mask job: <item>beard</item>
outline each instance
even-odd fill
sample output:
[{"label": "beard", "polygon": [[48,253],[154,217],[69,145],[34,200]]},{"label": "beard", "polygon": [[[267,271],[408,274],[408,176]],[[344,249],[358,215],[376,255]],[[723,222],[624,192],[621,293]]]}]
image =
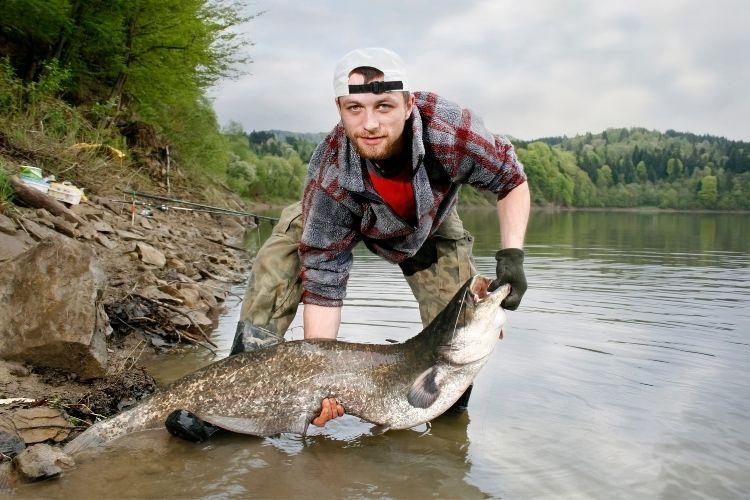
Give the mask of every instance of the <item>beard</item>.
[{"label": "beard", "polygon": [[392,157],[399,153],[402,148],[398,141],[389,136],[385,136],[379,144],[373,145],[368,145],[360,141],[360,137],[368,138],[365,136],[356,135],[352,141],[360,157],[364,159],[375,160],[384,160]]}]

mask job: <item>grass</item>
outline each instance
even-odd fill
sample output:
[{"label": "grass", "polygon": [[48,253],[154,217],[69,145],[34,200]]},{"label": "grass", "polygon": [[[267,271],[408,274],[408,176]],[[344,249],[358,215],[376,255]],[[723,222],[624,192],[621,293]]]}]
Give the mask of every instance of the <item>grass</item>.
[{"label": "grass", "polygon": [[12,202],[13,196],[13,190],[10,183],[8,174],[6,172],[4,166],[0,163],[0,213],[4,213],[10,206]]},{"label": "grass", "polygon": [[[75,185],[84,188],[86,193],[109,197],[122,197],[120,190],[133,190],[166,193],[165,163],[158,148],[146,150],[128,148],[127,141],[115,123],[128,119],[127,110],[118,110],[116,106],[104,105],[71,106],[59,97],[66,73],[56,67],[50,67],[44,79],[38,83],[25,84],[15,77],[7,59],[0,58],[0,211],[7,209],[13,193],[7,177],[17,173],[21,165],[30,165],[41,168],[45,176],[54,175],[57,181],[69,181]],[[237,205],[229,200],[242,200],[234,193],[229,193],[222,181],[226,180],[225,171],[205,159],[224,150],[221,134],[217,133],[215,148],[196,158],[180,158],[180,151],[173,147],[170,180],[172,196],[179,198],[199,198],[212,204],[236,209]],[[107,148],[76,148],[72,146],[81,143],[109,146],[125,153],[125,158],[115,158]],[[175,142],[160,136],[158,142]]]}]

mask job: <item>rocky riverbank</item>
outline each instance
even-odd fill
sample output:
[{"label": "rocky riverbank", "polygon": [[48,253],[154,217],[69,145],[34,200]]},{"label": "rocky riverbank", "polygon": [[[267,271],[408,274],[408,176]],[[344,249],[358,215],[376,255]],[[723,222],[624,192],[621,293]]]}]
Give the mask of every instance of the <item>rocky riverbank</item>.
[{"label": "rocky riverbank", "polygon": [[54,445],[62,444],[92,423],[129,407],[155,390],[154,381],[139,364],[139,356],[147,350],[161,352],[179,344],[192,344],[198,348],[213,349],[210,333],[215,327],[230,285],[244,280],[249,264],[247,253],[242,250],[245,231],[252,223],[248,219],[156,206],[132,205],[113,198],[94,197],[64,210],[16,205],[0,214],[0,293],[3,305],[0,312],[0,459],[13,460],[15,471],[28,480],[58,475],[69,462]]}]

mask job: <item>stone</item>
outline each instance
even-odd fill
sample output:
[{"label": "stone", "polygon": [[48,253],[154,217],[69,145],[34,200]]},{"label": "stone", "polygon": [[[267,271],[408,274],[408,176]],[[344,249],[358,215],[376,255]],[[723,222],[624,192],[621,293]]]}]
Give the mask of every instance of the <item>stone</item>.
[{"label": "stone", "polygon": [[75,466],[73,458],[66,454],[61,449],[45,444],[37,444],[25,450],[14,459],[14,468],[19,474],[21,478],[27,481],[35,481],[59,476],[66,469]]},{"label": "stone", "polygon": [[213,321],[203,312],[182,307],[178,309],[187,315],[190,319],[181,314],[176,314],[171,317],[170,320],[174,325],[189,332],[200,335],[202,331],[207,334],[214,326]]},{"label": "stone", "polygon": [[11,432],[4,431],[0,431],[0,453],[8,457],[13,458],[24,450],[26,446],[23,440],[17,435]]},{"label": "stone", "polygon": [[3,232],[0,232],[0,262],[6,261],[14,258],[25,251],[29,247],[21,241],[22,240],[14,236],[9,235]]},{"label": "stone", "polygon": [[58,442],[65,440],[70,434],[73,427],[63,415],[61,411],[50,407],[39,406],[30,408],[19,409],[8,415],[3,415],[0,421],[0,430],[16,434],[28,445],[51,440]]},{"label": "stone", "polygon": [[160,226],[153,230],[152,233],[155,236],[161,238],[168,239],[172,238],[172,235],[168,227],[161,225]]},{"label": "stone", "polygon": [[[28,232],[35,240],[39,241],[47,239],[51,239],[60,238],[59,233],[48,227],[32,220],[27,219],[23,221],[24,226]],[[50,224],[54,227],[54,225],[49,221],[46,222]]]},{"label": "stone", "polygon": [[240,234],[245,232],[245,227],[235,219],[230,217],[221,217],[219,223],[224,231],[230,234]]},{"label": "stone", "polygon": [[55,230],[63,234],[72,238],[76,238],[80,236],[80,232],[70,223],[61,218],[54,218],[53,222]]},{"label": "stone", "polygon": [[0,277],[0,342],[0,358],[61,369],[75,373],[83,380],[104,375],[107,357],[105,339],[110,330],[109,323],[101,302],[105,281],[105,276],[92,249],[76,241],[59,238],[45,240],[6,263]]},{"label": "stone", "polygon": [[51,229],[55,229],[55,226],[53,221],[49,219],[43,218],[38,218],[34,221],[41,225]]},{"label": "stone", "polygon": [[209,241],[217,243],[223,243],[224,239],[224,237],[222,233],[215,230],[210,230],[203,234],[202,236]]},{"label": "stone", "polygon": [[213,286],[206,286],[204,287],[200,287],[198,290],[202,300],[203,300],[212,308],[218,307],[218,302],[215,293],[217,288]]},{"label": "stone", "polygon": [[15,222],[10,218],[0,213],[0,232],[10,235],[14,235],[16,232],[17,226]]},{"label": "stone", "polygon": [[166,264],[169,269],[173,269],[179,272],[183,272],[186,270],[186,266],[184,262],[178,258],[168,258]]},{"label": "stone", "polygon": [[147,244],[139,241],[136,245],[136,250],[142,262],[161,268],[165,266],[166,262],[166,258],[162,252]]},{"label": "stone", "polygon": [[118,246],[117,243],[107,237],[103,234],[97,234],[94,238],[99,244],[110,250],[114,249]]},{"label": "stone", "polygon": [[18,377],[25,377],[29,376],[31,372],[27,367],[20,363],[16,362],[5,362],[6,367],[11,375]]},{"label": "stone", "polygon": [[112,233],[115,231],[114,230],[110,224],[104,221],[98,221],[92,223],[92,227],[97,231],[103,233]]},{"label": "stone", "polygon": [[152,269],[147,269],[144,271],[140,272],[136,278],[136,282],[141,285],[152,285],[156,283],[157,279],[151,270]]},{"label": "stone", "polygon": [[121,214],[123,210],[123,206],[120,204],[114,203],[107,201],[105,201],[100,204],[109,210],[113,213],[117,215]]},{"label": "stone", "polygon": [[133,241],[145,241],[146,237],[140,234],[130,231],[118,229],[115,232],[121,239]]},{"label": "stone", "polygon": [[41,219],[52,220],[52,215],[50,212],[43,208],[38,208],[34,210],[34,214]]},{"label": "stone", "polygon": [[135,292],[135,294],[144,298],[156,301],[180,305],[183,304],[183,300],[175,295],[177,295],[176,293],[173,295],[161,290],[155,286],[151,285],[146,287],[139,291]]},{"label": "stone", "polygon": [[190,287],[180,286],[179,288],[169,287],[169,292],[167,287],[160,287],[161,290],[180,299],[186,307],[195,307],[199,303],[201,299],[199,291]]},{"label": "stone", "polygon": [[140,216],[136,216],[136,220],[140,225],[142,228],[151,230],[153,227],[152,225],[147,218]]},{"label": "stone", "polygon": [[88,214],[84,214],[84,219],[89,221],[92,222],[97,222],[102,220],[102,215],[97,213],[86,213]]}]

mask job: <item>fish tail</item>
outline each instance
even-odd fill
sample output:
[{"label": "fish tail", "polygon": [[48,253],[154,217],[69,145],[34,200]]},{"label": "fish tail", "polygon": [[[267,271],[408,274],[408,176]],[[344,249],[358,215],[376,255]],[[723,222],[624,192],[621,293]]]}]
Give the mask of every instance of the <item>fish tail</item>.
[{"label": "fish tail", "polygon": [[144,403],[136,407],[126,411],[109,419],[95,423],[81,434],[64,446],[63,451],[68,454],[73,454],[86,449],[98,447],[129,433],[146,429],[149,422],[149,413],[148,408],[144,408]]}]

